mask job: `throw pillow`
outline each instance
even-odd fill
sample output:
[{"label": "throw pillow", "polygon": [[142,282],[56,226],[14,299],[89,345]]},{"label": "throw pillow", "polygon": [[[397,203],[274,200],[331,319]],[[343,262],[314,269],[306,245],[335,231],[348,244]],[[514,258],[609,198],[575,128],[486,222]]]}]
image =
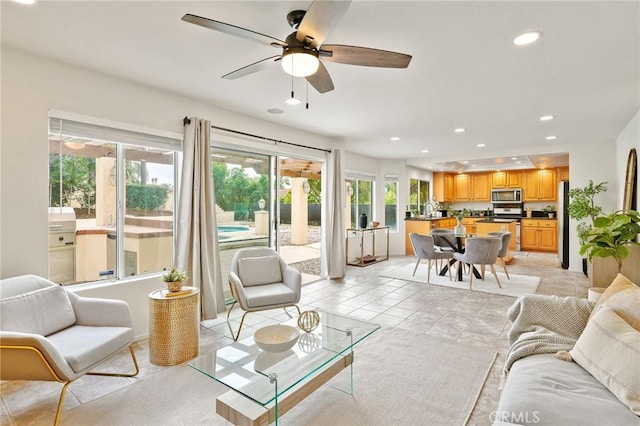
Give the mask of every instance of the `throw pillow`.
[{"label": "throw pillow", "polygon": [[268,284],[281,282],[283,281],[279,258],[274,255],[269,256],[265,256],[245,258],[240,259],[238,263],[238,275],[244,286],[248,286]]},{"label": "throw pillow", "polygon": [[602,305],[590,320],[570,353],[573,359],[610,391],[636,415],[640,415],[640,353],[640,332],[634,329],[613,310],[606,305]]},{"label": "throw pillow", "polygon": [[621,274],[618,274],[612,283],[601,296],[594,308],[591,315],[592,318],[599,308],[605,304],[615,311],[616,313],[636,330],[640,331],[640,288]]}]

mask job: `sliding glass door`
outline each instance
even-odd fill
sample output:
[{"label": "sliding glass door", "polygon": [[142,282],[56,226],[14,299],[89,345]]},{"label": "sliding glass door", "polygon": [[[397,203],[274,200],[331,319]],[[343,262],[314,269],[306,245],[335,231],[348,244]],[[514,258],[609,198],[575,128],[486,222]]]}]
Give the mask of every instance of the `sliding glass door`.
[{"label": "sliding glass door", "polygon": [[260,246],[269,246],[278,250],[286,263],[303,273],[303,282],[310,282],[320,278],[321,198],[322,191],[320,181],[322,163],[308,160],[268,155],[213,147],[211,161],[214,179],[218,236],[222,274],[226,297],[231,298],[227,278],[233,257],[239,249]]},{"label": "sliding glass door", "polygon": [[322,162],[299,158],[279,156],[277,160],[277,184],[278,195],[276,199],[277,222],[275,239],[277,249],[287,264],[300,271],[303,275],[303,283],[314,281],[320,279],[321,251],[321,205],[322,195],[321,180]]}]

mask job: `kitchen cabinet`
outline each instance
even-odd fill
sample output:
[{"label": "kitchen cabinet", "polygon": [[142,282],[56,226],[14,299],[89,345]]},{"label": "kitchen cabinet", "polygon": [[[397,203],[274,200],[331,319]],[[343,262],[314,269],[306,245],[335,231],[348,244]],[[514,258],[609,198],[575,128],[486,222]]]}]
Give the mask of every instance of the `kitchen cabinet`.
[{"label": "kitchen cabinet", "polygon": [[471,201],[471,174],[458,174],[454,176],[454,201]]},{"label": "kitchen cabinet", "polygon": [[568,181],[569,179],[569,168],[567,167],[558,167],[557,170],[557,180],[558,182],[563,181]]},{"label": "kitchen cabinet", "polygon": [[521,188],[523,184],[522,179],[522,171],[502,171],[492,173],[492,188]]},{"label": "kitchen cabinet", "polygon": [[522,219],[521,224],[521,249],[526,250],[557,251],[557,220],[548,220]]},{"label": "kitchen cabinet", "polygon": [[424,235],[430,235],[431,230],[444,228],[449,229],[453,229],[457,224],[457,218],[443,218],[439,219],[415,220],[405,220],[405,255],[414,255],[413,248],[409,236],[410,233],[416,233]]},{"label": "kitchen cabinet", "polygon": [[471,176],[471,201],[490,201],[491,181],[491,173],[477,173],[472,175]]},{"label": "kitchen cabinet", "polygon": [[516,250],[516,221],[514,220],[507,222],[495,222],[483,218],[476,220],[476,224],[475,224],[478,236],[486,236],[490,232],[501,232],[505,229],[512,234],[509,245],[509,250],[504,259],[507,263],[511,261]]},{"label": "kitchen cabinet", "polygon": [[432,194],[437,202],[453,202],[454,200],[453,194],[454,190],[454,178],[452,174],[448,173],[438,172],[433,172],[433,190]]},{"label": "kitchen cabinet", "polygon": [[468,234],[475,234],[477,233],[476,222],[478,219],[466,217],[462,219],[462,224],[465,226],[467,235]]},{"label": "kitchen cabinet", "polygon": [[537,170],[528,170],[524,172],[523,199],[524,202],[546,201],[556,201],[557,187],[556,171],[551,169]]},{"label": "kitchen cabinet", "polygon": [[432,220],[405,220],[405,254],[413,256],[414,254],[413,248],[409,236],[410,233],[416,233],[424,235],[429,235],[431,231],[432,227]]}]

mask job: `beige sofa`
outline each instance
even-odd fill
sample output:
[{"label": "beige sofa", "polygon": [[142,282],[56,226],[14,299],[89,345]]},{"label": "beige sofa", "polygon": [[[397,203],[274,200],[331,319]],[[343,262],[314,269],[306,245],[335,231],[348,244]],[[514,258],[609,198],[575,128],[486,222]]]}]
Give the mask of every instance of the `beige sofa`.
[{"label": "beige sofa", "polygon": [[640,425],[640,289],[621,275],[619,275],[595,305],[583,299],[536,295],[531,295],[518,299],[508,313],[513,325],[509,334],[511,346],[505,361],[505,381],[497,410],[492,414],[494,425],[529,424],[542,425]]}]

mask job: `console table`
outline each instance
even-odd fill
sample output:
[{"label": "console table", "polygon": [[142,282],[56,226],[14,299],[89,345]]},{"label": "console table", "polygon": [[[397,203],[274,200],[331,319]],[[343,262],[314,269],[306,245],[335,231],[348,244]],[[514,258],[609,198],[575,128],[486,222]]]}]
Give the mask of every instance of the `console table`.
[{"label": "console table", "polygon": [[[346,248],[346,261],[347,265],[357,266],[361,267],[370,265],[381,261],[388,260],[389,256],[389,227],[387,226],[382,227],[355,229],[347,229]],[[355,235],[360,241],[360,256],[355,258],[355,260],[349,260],[349,237]],[[385,255],[376,255],[376,234],[381,232],[386,235],[386,251]],[[367,241],[364,240],[371,240],[371,254],[365,255],[365,245],[369,246]]]}]

